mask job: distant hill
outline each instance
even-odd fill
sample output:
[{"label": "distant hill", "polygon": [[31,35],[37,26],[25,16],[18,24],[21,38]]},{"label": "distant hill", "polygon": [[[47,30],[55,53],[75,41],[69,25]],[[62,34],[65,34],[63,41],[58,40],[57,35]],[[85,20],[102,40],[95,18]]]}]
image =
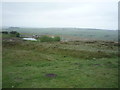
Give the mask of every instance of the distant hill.
[{"label": "distant hill", "polygon": [[9,27],[11,28],[4,29],[2,30],[6,30],[11,31],[12,30],[20,32],[22,34],[30,34],[45,35],[60,35],[63,39],[72,40],[74,37],[74,40],[87,39],[98,40],[102,40],[117,41],[118,39],[118,30],[110,30],[100,29],[84,28],[27,28],[13,27]]}]

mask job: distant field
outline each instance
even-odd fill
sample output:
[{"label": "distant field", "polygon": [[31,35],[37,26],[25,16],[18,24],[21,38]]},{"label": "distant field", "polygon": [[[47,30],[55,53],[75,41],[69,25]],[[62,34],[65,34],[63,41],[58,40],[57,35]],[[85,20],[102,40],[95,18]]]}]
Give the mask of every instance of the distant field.
[{"label": "distant field", "polygon": [[102,40],[117,41],[118,39],[118,31],[116,30],[109,30],[93,29],[89,29],[73,28],[19,28],[17,29],[8,29],[8,31],[14,30],[19,32],[24,35],[29,33],[30,34],[45,35],[43,34],[52,35],[59,35],[63,38],[61,39],[70,40],[83,40],[81,39],[86,40]]},{"label": "distant field", "polygon": [[2,81],[3,88],[118,88],[118,44],[114,42],[100,41],[79,41],[57,42],[40,42],[24,41],[20,38],[12,37],[6,35],[4,36],[3,34],[2,55],[2,67],[3,65],[2,74],[3,72],[2,77],[3,83]]}]

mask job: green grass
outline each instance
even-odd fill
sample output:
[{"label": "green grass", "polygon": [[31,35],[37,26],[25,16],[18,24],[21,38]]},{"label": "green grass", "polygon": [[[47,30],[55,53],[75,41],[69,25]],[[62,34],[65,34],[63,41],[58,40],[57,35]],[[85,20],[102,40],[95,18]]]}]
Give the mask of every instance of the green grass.
[{"label": "green grass", "polygon": [[[114,43],[100,41],[93,43],[87,43],[86,41],[72,42],[32,42],[28,41],[14,42],[3,41],[3,48],[2,52],[3,58],[2,56],[3,64],[3,88],[117,88],[118,86],[118,67],[117,46],[114,45]],[[57,76],[53,78],[49,77],[46,77],[46,74],[48,74],[51,73],[58,75]],[[106,45],[101,45],[104,43]]]}]

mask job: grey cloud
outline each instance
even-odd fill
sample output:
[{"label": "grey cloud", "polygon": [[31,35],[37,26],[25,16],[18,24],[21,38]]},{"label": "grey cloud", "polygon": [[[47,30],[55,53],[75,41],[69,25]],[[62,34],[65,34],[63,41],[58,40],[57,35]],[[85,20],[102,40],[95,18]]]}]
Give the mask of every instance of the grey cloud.
[{"label": "grey cloud", "polygon": [[6,26],[22,26],[31,27],[29,26],[36,27],[85,27],[98,28],[113,29],[117,29],[117,19],[118,14],[117,9],[117,3],[115,2],[100,2],[102,3],[94,2],[89,3],[85,2],[77,2],[70,3],[66,2],[60,3],[56,2],[38,3],[27,3],[23,2],[21,3],[3,3],[3,25]]}]

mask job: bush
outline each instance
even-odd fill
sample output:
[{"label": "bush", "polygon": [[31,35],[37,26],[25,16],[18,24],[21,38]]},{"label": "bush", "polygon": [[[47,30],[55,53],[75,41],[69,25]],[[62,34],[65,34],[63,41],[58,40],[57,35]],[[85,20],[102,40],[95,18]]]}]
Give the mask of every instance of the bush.
[{"label": "bush", "polygon": [[17,32],[16,37],[20,37],[20,34],[18,33]]},{"label": "bush", "polygon": [[48,42],[52,41],[52,38],[47,36],[42,36],[41,38],[40,36],[40,41],[43,42]]},{"label": "bush", "polygon": [[58,36],[57,36],[53,38],[55,42],[56,41],[60,41],[60,37]]},{"label": "bush", "polygon": [[60,41],[60,37],[58,36],[54,37],[54,38],[44,35],[45,36],[41,36],[41,37],[37,39],[40,39],[41,42],[51,42]]},{"label": "bush", "polygon": [[17,34],[19,32],[15,31],[11,31],[10,34]]},{"label": "bush", "polygon": [[16,31],[11,31],[10,33],[11,35],[16,37],[20,37],[20,34]]},{"label": "bush", "polygon": [[6,31],[2,31],[2,34],[8,34],[8,32]]}]

